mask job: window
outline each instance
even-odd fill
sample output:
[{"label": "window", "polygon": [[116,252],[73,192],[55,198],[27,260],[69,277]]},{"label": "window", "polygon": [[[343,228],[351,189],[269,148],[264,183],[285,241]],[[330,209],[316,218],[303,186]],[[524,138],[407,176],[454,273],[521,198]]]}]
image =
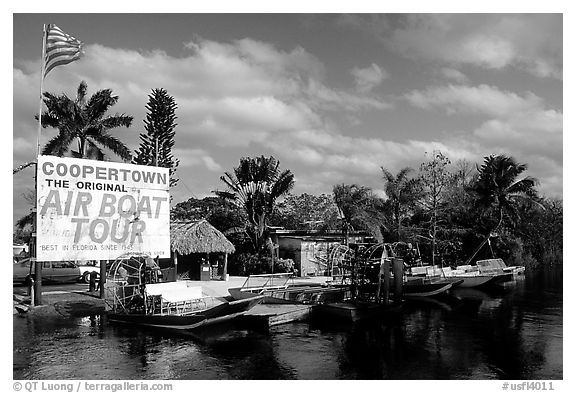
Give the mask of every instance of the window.
[{"label": "window", "polygon": [[54,262],[52,263],[52,267],[57,269],[70,268],[74,268],[74,264],[72,262],[66,261],[57,261],[59,262]]}]

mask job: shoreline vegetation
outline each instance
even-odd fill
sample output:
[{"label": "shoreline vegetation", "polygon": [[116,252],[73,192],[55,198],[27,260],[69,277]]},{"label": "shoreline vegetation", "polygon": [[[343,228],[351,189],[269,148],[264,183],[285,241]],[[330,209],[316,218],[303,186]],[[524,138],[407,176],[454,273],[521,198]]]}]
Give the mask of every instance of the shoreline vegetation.
[{"label": "shoreline vegetation", "polygon": [[[563,206],[561,200],[542,197],[536,191],[537,179],[522,174],[528,167],[505,155],[485,157],[481,167],[466,161],[451,162],[443,153],[437,151],[417,170],[405,167],[395,175],[383,168],[383,187],[386,196],[382,199],[370,188],[354,184],[335,185],[332,195],[292,194],[287,191],[272,202],[266,199],[278,180],[274,175],[268,178],[255,168],[267,161],[273,161],[277,172],[278,162],[272,157],[243,158],[239,167],[234,169],[236,183],[225,192],[218,192],[217,196],[200,199],[191,198],[172,207],[172,220],[205,219],[229,237],[238,252],[230,257],[230,274],[265,273],[271,272],[270,228],[281,228],[289,230],[314,230],[318,233],[341,231],[343,238],[353,231],[361,231],[371,236],[375,242],[405,242],[417,245],[424,263],[439,264],[455,266],[463,263],[473,256],[477,259],[496,256],[502,258],[507,264],[534,267],[542,265],[562,264]],[[290,269],[290,263],[285,260],[278,260],[273,272]],[[243,182],[237,179],[250,179]]]},{"label": "shoreline vegetation", "polygon": [[[526,175],[527,166],[506,155],[487,155],[481,164],[463,160],[453,162],[441,151],[425,152],[425,161],[415,168],[405,167],[395,173],[385,166],[394,167],[395,163],[382,163],[381,173],[373,173],[382,180],[378,191],[359,184],[334,184],[331,194],[291,194],[297,179],[290,169],[280,169],[280,163],[274,156],[241,157],[238,166],[219,177],[224,190],[213,191],[214,195],[200,199],[194,197],[171,206],[170,222],[205,219],[228,238],[236,249],[229,262],[230,274],[263,273],[291,268],[290,259],[274,258],[274,245],[271,239],[271,228],[341,232],[344,244],[352,232],[363,232],[375,242],[407,242],[416,246],[424,263],[449,265],[453,266],[469,261],[471,257],[500,257],[509,265],[531,266],[562,264],[563,248],[563,200],[538,195],[538,180]],[[172,153],[176,127],[176,101],[163,89],[153,89],[146,106],[145,133],[140,134],[140,146],[133,152],[117,138],[110,135],[110,131],[131,126],[134,117],[127,115],[106,115],[119,99],[110,89],[100,90],[87,100],[87,84],[81,81],[75,100],[63,95],[43,94],[47,110],[41,114],[42,127],[56,129],[58,133],[43,147],[42,154],[73,158],[74,165],[40,168],[49,171],[69,171],[72,176],[92,176],[97,180],[128,178],[130,174],[139,174],[137,180],[148,184],[155,181],[174,186],[178,180],[175,176],[179,161]],[[142,173],[152,173],[149,177],[140,176],[139,168],[129,172],[106,171],[96,165],[80,163],[78,159],[107,160],[110,152],[123,161],[152,168]],[[35,213],[30,213],[17,221],[13,235],[14,243],[30,243]],[[154,168],[168,168],[167,175],[155,176]],[[27,164],[13,170],[15,175]],[[29,197],[30,202],[35,204],[35,197]],[[77,150],[73,150],[73,142],[77,142]]]}]

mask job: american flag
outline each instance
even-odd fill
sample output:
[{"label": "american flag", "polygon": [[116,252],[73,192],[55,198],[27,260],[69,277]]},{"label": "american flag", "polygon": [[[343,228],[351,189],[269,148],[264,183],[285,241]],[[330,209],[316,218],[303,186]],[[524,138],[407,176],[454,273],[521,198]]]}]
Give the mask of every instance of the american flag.
[{"label": "american flag", "polygon": [[82,56],[82,47],[83,43],[75,38],[63,32],[60,28],[53,24],[48,24],[46,30],[44,77],[49,73],[54,67],[67,64],[77,60]]}]

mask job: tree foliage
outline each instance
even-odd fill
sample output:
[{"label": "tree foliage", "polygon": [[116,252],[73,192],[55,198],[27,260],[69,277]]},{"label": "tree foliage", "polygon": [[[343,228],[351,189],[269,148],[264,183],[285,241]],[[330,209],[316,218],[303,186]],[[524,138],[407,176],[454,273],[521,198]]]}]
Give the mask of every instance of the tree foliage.
[{"label": "tree foliage", "polygon": [[[77,158],[87,158],[99,160],[103,160],[105,155],[104,149],[109,150],[125,161],[130,160],[131,154],[127,146],[114,136],[110,134],[111,130],[120,127],[130,127],[134,117],[123,114],[106,115],[109,109],[117,103],[119,98],[113,94],[111,89],[104,89],[97,92],[88,99],[86,98],[87,90],[87,83],[82,81],[77,90],[77,95],[74,100],[64,94],[57,96],[47,92],[43,93],[44,100],[47,110],[42,113],[42,128],[51,127],[58,129],[58,134],[49,141],[42,150],[42,154],[49,155],[64,156],[68,153]],[[78,149],[70,151],[70,146],[76,140]]]},{"label": "tree foliage", "polygon": [[402,229],[402,222],[407,219],[415,204],[421,195],[421,188],[418,179],[409,176],[414,170],[408,166],[402,169],[395,175],[384,167],[380,167],[383,173],[384,189],[387,198],[386,203],[391,214],[392,229],[396,236],[395,241],[402,240],[405,235]]},{"label": "tree foliage", "polygon": [[205,219],[218,230],[225,233],[232,229],[237,228],[242,222],[246,220],[242,210],[235,204],[219,197],[210,196],[202,199],[191,198],[186,201],[176,204],[171,210],[171,219],[175,221],[184,220],[198,220]]},{"label": "tree foliage", "polygon": [[176,169],[179,164],[179,160],[174,157],[172,151],[175,141],[176,113],[177,105],[173,97],[169,95],[165,89],[153,89],[151,94],[148,96],[149,100],[146,106],[147,112],[144,122],[145,134],[140,133],[140,145],[138,150],[132,160],[134,164],[169,168],[170,180],[170,187],[175,186],[179,180],[175,178]]},{"label": "tree foliage", "polygon": [[245,157],[240,160],[240,165],[234,169],[232,173],[227,172],[219,178],[227,187],[227,191],[215,191],[216,195],[232,201],[243,208],[246,214],[249,226],[249,230],[255,251],[260,251],[267,237],[266,230],[277,199],[289,193],[294,185],[294,176],[290,170],[279,171],[279,161],[272,156],[268,157],[261,156],[255,158]]},{"label": "tree foliage", "polygon": [[491,156],[484,157],[484,161],[478,170],[478,176],[472,187],[475,198],[475,207],[480,213],[480,221],[482,225],[479,229],[485,232],[484,240],[472,253],[467,262],[472,259],[485,243],[489,243],[492,236],[497,236],[501,230],[505,235],[511,233],[509,229],[514,228],[521,218],[520,211],[523,206],[542,206],[536,201],[537,193],[535,189],[538,180],[529,176],[519,178],[527,169],[527,164],[518,164],[514,158],[503,155]]},{"label": "tree foliage", "polygon": [[527,176],[519,178],[527,168],[527,164],[518,164],[514,158],[502,155],[485,157],[484,162],[478,170],[479,174],[473,188],[477,198],[477,206],[484,209],[487,217],[491,219],[496,218],[497,222],[490,230],[497,230],[503,223],[505,219],[509,225],[514,225],[519,218],[518,211],[521,202],[534,202],[537,194],[535,188],[537,181],[534,177]]},{"label": "tree foliage", "polygon": [[346,242],[348,241],[348,235],[351,230],[365,230],[371,233],[374,237],[380,241],[383,239],[381,230],[384,226],[385,208],[384,201],[376,196],[370,188],[353,184],[349,185],[345,184],[342,184],[333,186],[334,201],[339,210],[340,217],[342,221],[341,226]]},{"label": "tree foliage", "polygon": [[451,162],[448,157],[439,151],[433,151],[431,159],[421,164],[420,169],[419,183],[421,187],[420,204],[425,221],[423,223],[427,233],[423,236],[431,242],[431,256],[433,265],[436,261],[437,247],[439,232],[443,231],[446,227],[446,214],[448,197],[446,192],[454,180],[454,176],[450,173],[449,168]]},{"label": "tree foliage", "polygon": [[270,219],[271,226],[279,226],[288,229],[326,230],[339,229],[338,216],[338,209],[331,196],[326,194],[316,195],[304,193],[299,195],[288,194],[282,201],[278,203]]}]

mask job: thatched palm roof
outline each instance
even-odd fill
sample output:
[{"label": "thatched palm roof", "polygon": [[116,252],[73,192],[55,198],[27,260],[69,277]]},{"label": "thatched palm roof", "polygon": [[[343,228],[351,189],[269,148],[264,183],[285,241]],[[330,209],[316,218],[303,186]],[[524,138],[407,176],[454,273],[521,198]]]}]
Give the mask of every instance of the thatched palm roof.
[{"label": "thatched palm roof", "polygon": [[187,255],[193,253],[231,253],[235,252],[235,247],[224,235],[205,220],[197,221],[182,221],[172,222],[170,226],[171,242],[171,250],[176,252],[181,255]]}]

